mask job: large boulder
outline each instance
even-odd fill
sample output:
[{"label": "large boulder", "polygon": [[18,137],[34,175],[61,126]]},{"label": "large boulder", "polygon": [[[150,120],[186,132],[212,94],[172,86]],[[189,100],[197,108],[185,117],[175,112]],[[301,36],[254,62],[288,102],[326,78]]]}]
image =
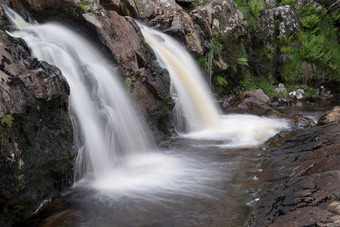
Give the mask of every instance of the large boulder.
[{"label": "large boulder", "polygon": [[259,90],[245,92],[242,94],[238,96],[234,96],[230,97],[224,99],[223,104],[223,109],[225,113],[235,112],[238,113],[247,113],[254,114],[259,116],[268,115],[280,116],[280,113],[272,108],[268,103],[270,102],[270,98],[261,90],[263,89],[257,89]]},{"label": "large boulder", "polygon": [[285,140],[280,147],[272,149],[262,160],[261,168],[262,170],[257,176],[259,182],[265,182],[260,186],[261,190],[257,194],[258,198],[253,211],[254,215],[253,226],[339,226],[340,214],[339,212],[340,208],[340,152],[339,148],[340,144],[340,124],[329,124],[312,128],[297,130],[285,136]]},{"label": "large boulder", "polygon": [[39,61],[31,56],[27,48],[22,41],[11,38],[6,32],[0,29],[0,57],[1,61],[0,68],[0,176],[1,183],[0,190],[0,226],[10,226],[26,218],[34,212],[43,201],[51,198],[71,185],[73,181],[74,155],[73,146],[73,133],[68,111],[68,96],[70,91],[67,83],[59,69],[44,62]]},{"label": "large boulder", "polygon": [[318,125],[323,125],[333,123],[339,123],[340,121],[340,107],[338,106],[335,107],[320,118],[317,124]]},{"label": "large boulder", "polygon": [[171,129],[170,112],[172,103],[172,99],[169,92],[170,86],[170,79],[168,73],[159,66],[154,55],[150,50],[145,42],[140,30],[134,20],[130,17],[124,17],[113,11],[100,10],[96,13],[89,13],[83,14],[85,25],[90,31],[98,37],[100,41],[109,51],[118,67],[119,72],[126,77],[129,77],[132,81],[132,93],[142,112],[155,133],[155,136],[159,136],[158,132],[168,134]]}]

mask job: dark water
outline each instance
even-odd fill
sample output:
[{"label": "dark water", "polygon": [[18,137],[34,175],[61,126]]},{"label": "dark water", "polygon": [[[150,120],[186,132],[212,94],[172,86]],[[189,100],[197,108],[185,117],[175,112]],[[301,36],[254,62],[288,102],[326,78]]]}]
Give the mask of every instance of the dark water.
[{"label": "dark water", "polygon": [[[246,226],[251,219],[251,208],[256,199],[257,187],[262,183],[257,181],[256,174],[261,170],[259,165],[260,159],[266,152],[262,147],[243,149],[227,149],[218,147],[219,141],[194,140],[181,138],[175,138],[163,145],[164,152],[185,157],[194,157],[202,162],[202,168],[214,169],[216,174],[210,182],[208,186],[199,193],[194,189],[202,187],[198,184],[192,184],[192,191],[197,193],[186,193],[142,192],[138,195],[124,194],[113,197],[94,190],[82,188],[73,188],[57,199],[44,205],[39,212],[24,222],[21,226],[108,226],[131,227],[138,226],[142,227],[171,226]],[[340,104],[340,98],[328,101],[299,103],[294,106],[279,110],[289,116],[301,112],[317,121],[323,114],[334,106]]]},{"label": "dark water", "polygon": [[197,157],[201,160],[205,160],[205,165],[201,168],[209,168],[209,162],[215,169],[217,165],[219,173],[216,173],[216,179],[211,181],[208,189],[203,191],[202,195],[178,194],[168,194],[160,192],[145,197],[124,195],[117,197],[111,197],[90,189],[72,188],[61,197],[47,204],[35,215],[22,224],[26,226],[147,226],[243,226],[249,217],[251,202],[255,199],[252,195],[256,181],[255,175],[258,170],[258,161],[262,152],[262,148],[244,149],[222,149],[215,146],[217,142],[192,140],[177,138],[170,142],[172,152],[184,155]]}]

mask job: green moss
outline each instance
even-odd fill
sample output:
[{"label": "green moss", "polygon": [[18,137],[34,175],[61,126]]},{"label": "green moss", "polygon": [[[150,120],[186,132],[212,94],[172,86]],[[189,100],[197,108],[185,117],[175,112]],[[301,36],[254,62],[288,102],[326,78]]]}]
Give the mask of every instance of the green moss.
[{"label": "green moss", "polygon": [[205,69],[208,69],[209,65],[209,60],[208,55],[203,55],[199,57],[198,60],[199,64]]},{"label": "green moss", "polygon": [[12,125],[14,121],[14,117],[11,115],[6,115],[1,119],[1,123],[3,127],[7,127],[6,126],[10,128]]}]

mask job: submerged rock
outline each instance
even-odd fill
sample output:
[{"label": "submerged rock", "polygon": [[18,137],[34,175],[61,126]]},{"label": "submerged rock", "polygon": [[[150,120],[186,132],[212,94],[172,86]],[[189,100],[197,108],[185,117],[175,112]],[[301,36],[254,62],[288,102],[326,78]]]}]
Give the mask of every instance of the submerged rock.
[{"label": "submerged rock", "polygon": [[68,187],[73,181],[74,154],[73,147],[73,134],[72,127],[68,112],[68,96],[70,91],[67,83],[58,68],[32,58],[27,48],[22,41],[11,38],[5,31],[0,30],[0,56],[1,60],[0,69],[0,176],[1,183],[0,190],[0,226],[9,226],[22,220],[32,214],[44,200],[49,199]]}]

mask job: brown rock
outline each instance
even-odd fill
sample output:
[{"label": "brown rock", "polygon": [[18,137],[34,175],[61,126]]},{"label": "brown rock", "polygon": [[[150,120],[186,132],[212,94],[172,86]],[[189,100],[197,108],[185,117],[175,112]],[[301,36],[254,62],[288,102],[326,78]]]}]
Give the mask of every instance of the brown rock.
[{"label": "brown rock", "polygon": [[294,129],[310,128],[316,126],[316,124],[312,119],[307,117],[301,113],[298,113],[294,115],[290,118],[293,120],[295,127],[294,125]]},{"label": "brown rock", "polygon": [[255,206],[254,210],[255,218],[254,226],[338,226],[340,223],[340,185],[340,161],[339,157],[340,135],[340,124],[327,124],[327,125],[294,131],[286,139],[279,148],[275,148],[263,158],[261,168],[264,170],[258,175],[259,181],[265,182],[261,187],[259,194],[260,199]]},{"label": "brown rock", "polygon": [[266,96],[262,90],[263,89],[257,89],[259,90],[245,92],[239,96],[235,96],[227,98],[224,99],[223,104],[223,108],[225,113],[235,112],[242,113],[248,113],[255,114],[260,116],[265,115],[273,115],[280,116],[280,113],[275,110],[272,108],[266,103],[270,101],[270,99],[267,95]]},{"label": "brown rock", "polygon": [[102,44],[110,50],[121,74],[128,77],[131,77],[133,82],[132,87],[132,93],[144,115],[151,126],[156,135],[159,129],[164,133],[168,133],[168,130],[171,130],[170,111],[172,103],[169,91],[170,81],[168,74],[161,68],[158,65],[155,57],[150,51],[146,44],[139,28],[131,17],[124,17],[113,11],[100,10],[97,14],[91,13],[84,14],[83,17],[87,24],[86,24],[99,38]]},{"label": "brown rock", "polygon": [[340,107],[338,106],[337,106],[332,109],[332,110],[328,112],[320,118],[317,124],[318,125],[323,125],[333,123],[339,123],[340,121]]}]

